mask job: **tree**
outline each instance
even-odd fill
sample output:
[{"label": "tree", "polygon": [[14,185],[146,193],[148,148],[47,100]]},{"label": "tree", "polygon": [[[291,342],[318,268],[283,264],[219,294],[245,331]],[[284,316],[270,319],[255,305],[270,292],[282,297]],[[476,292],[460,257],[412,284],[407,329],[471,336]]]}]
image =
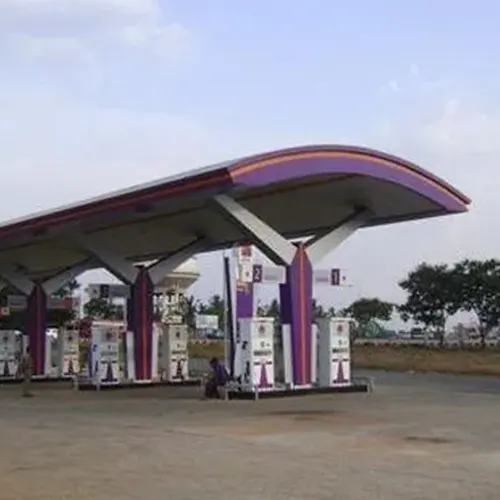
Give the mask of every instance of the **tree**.
[{"label": "tree", "polygon": [[407,294],[406,302],[398,308],[403,320],[407,321],[411,318],[415,323],[423,325],[425,329],[434,328],[442,346],[444,342],[445,325],[448,317],[456,313],[460,308],[460,285],[461,281],[455,269],[451,269],[446,265],[433,265],[422,263],[409,273],[406,279],[398,284]]},{"label": "tree", "polygon": [[491,330],[499,325],[500,321],[500,261],[493,259],[483,261],[473,260],[465,260],[455,265],[454,270],[458,288],[461,308],[467,311],[471,311],[475,313],[479,322],[479,330],[482,346],[486,346],[486,337]]},{"label": "tree", "polygon": [[[72,308],[70,309],[50,309],[47,316],[48,324],[51,327],[60,328],[65,324],[75,319],[76,315],[76,311]],[[72,298],[76,290],[80,289],[80,283],[75,279],[73,279],[64,284],[62,287],[52,294],[52,297],[60,299]]]},{"label": "tree", "polygon": [[333,306],[330,306],[327,311],[327,313],[326,311],[327,317],[332,318],[336,316],[338,314]]},{"label": "tree", "polygon": [[194,296],[190,295],[181,299],[180,306],[180,310],[183,318],[183,322],[191,329],[195,329],[196,325],[196,315],[201,304],[196,300]]},{"label": "tree", "polygon": [[72,279],[74,280],[71,280],[65,284],[58,290],[53,294],[53,297],[60,298],[66,298],[71,297],[75,294],[73,293],[80,288],[80,284],[76,279]]},{"label": "tree", "polygon": [[121,308],[113,303],[110,299],[102,298],[93,298],[84,304],[84,315],[105,320],[123,320],[123,313]]},{"label": "tree", "polygon": [[219,328],[224,324],[225,312],[225,304],[223,299],[220,295],[216,294],[209,299],[208,303],[204,304],[200,304],[198,312],[201,314],[212,315],[216,315],[218,318]]},{"label": "tree", "polygon": [[[47,326],[51,328],[59,328],[76,317],[76,310],[72,309],[49,309],[47,312]],[[26,310],[13,309],[9,311],[9,314],[0,318],[0,328],[7,329],[13,329],[24,330],[26,322]],[[71,280],[54,293],[52,297],[63,299],[72,297],[74,293],[81,285],[75,280]],[[0,292],[0,302],[1,306],[7,306],[9,295],[20,295],[20,292],[13,286],[7,284]]]},{"label": "tree", "polygon": [[370,323],[376,320],[385,321],[390,321],[394,308],[394,304],[375,298],[360,298],[352,303],[352,304],[343,311],[345,315],[354,319],[357,324],[354,330],[355,333],[364,333],[368,327]]},{"label": "tree", "polygon": [[257,316],[262,317],[269,317],[274,319],[276,324],[279,324],[281,320],[280,313],[280,307],[279,303],[277,299],[273,299],[270,304],[266,305],[259,305],[257,308]]},{"label": "tree", "polygon": [[318,299],[313,299],[312,301],[313,321],[318,320],[316,319],[327,317],[327,311],[325,311],[323,306],[316,300]]}]

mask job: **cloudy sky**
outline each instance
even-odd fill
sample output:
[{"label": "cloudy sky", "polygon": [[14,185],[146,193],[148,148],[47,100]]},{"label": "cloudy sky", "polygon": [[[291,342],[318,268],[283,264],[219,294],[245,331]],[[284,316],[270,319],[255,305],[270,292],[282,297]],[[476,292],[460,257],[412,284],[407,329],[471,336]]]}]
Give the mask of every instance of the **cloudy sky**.
[{"label": "cloudy sky", "polygon": [[[374,147],[406,157],[448,180],[472,198],[471,212],[466,215],[363,231],[355,235],[321,265],[346,268],[354,286],[345,290],[317,289],[316,294],[324,304],[344,305],[359,296],[376,295],[393,301],[403,300],[396,282],[420,261],[451,262],[461,258],[500,256],[500,240],[494,221],[500,208],[498,161],[500,157],[500,70],[494,62],[500,53],[500,39],[497,34],[500,4],[494,0],[477,0],[472,3],[447,0],[411,2],[384,0],[342,2],[329,0],[255,0],[247,3],[230,0],[0,0],[0,160],[2,167],[0,218],[4,220],[136,183],[250,153],[307,143],[347,143]],[[219,257],[209,255],[200,258],[202,277],[193,290],[203,298],[218,290],[214,283]],[[274,291],[261,290],[266,297]]]}]

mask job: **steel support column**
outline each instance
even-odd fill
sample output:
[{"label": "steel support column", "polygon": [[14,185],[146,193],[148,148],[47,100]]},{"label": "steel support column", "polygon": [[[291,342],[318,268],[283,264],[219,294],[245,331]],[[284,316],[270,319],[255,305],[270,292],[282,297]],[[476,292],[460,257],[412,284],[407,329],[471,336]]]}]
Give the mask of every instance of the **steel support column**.
[{"label": "steel support column", "polygon": [[282,324],[289,324],[291,329],[293,380],[294,385],[307,385],[311,383],[311,341],[313,314],[312,308],[313,290],[313,266],[320,260],[337,247],[366,222],[370,212],[363,208],[353,209],[353,214],[339,224],[308,242],[296,245],[290,242],[258,217],[233,199],[226,195],[219,195],[213,199],[224,215],[255,243],[258,248],[276,264],[285,266],[287,279],[285,284],[280,285],[280,305]]},{"label": "steel support column", "polygon": [[47,314],[48,298],[66,283],[89,268],[90,261],[86,260],[41,282],[32,280],[9,262],[0,262],[0,277],[15,288],[27,298],[27,305],[25,313],[25,332],[28,336],[30,351],[34,366],[34,375],[38,376],[49,375],[45,373],[46,352],[45,348],[47,332]]},{"label": "steel support column", "polygon": [[31,291],[27,296],[27,307],[25,313],[25,317],[26,333],[28,334],[30,351],[33,361],[33,374],[37,376],[49,375],[45,371],[46,362],[45,358],[46,352],[45,348],[47,331],[47,294],[42,284],[38,283],[34,283]]},{"label": "steel support column", "polygon": [[154,306],[153,302],[154,287],[163,280],[165,276],[189,258],[204,248],[207,244],[205,239],[201,237],[152,264],[148,266],[136,266],[132,263],[102,247],[96,242],[80,236],[77,240],[81,246],[95,258],[110,272],[123,282],[130,287],[130,296],[127,302],[127,328],[133,332],[134,338],[135,369],[136,379],[140,381],[149,381],[155,376],[152,372],[153,332]]},{"label": "steel support column", "polygon": [[128,328],[134,332],[135,365],[136,380],[151,380],[153,376],[152,371],[152,357],[153,347],[152,345],[153,331],[154,308],[153,301],[154,285],[147,268],[143,267],[138,270],[136,279],[130,286],[130,297],[127,302],[127,320]]},{"label": "steel support column", "polygon": [[306,385],[311,383],[310,377],[311,371],[310,361],[311,357],[311,331],[313,319],[312,303],[313,299],[313,267],[304,244],[299,244],[292,262],[286,266],[286,282],[280,285],[280,312],[282,323],[291,325],[292,353],[292,365],[293,381],[295,385]]}]

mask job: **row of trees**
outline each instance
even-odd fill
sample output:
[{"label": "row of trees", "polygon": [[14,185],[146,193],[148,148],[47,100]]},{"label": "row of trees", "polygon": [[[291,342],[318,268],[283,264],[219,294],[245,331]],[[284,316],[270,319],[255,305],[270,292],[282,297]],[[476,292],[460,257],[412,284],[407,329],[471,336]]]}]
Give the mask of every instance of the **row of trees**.
[{"label": "row of trees", "polygon": [[[404,321],[411,321],[426,331],[431,331],[444,341],[445,326],[449,317],[460,311],[467,311],[475,314],[478,321],[480,335],[484,345],[487,336],[492,330],[500,325],[500,261],[495,259],[487,260],[464,260],[453,265],[421,263],[398,284],[406,294],[406,301],[401,304],[395,304],[376,298],[360,298],[343,310],[336,311],[333,307],[326,308],[317,301],[313,302],[314,318],[339,315],[352,317],[356,321],[359,331],[364,331],[372,321],[388,321],[398,313]],[[206,302],[198,301],[192,296],[187,297],[182,305],[182,313],[187,324],[194,327],[196,314],[217,315],[222,326],[224,315],[224,302],[220,295],[214,295]],[[105,319],[123,320],[123,308],[118,306],[108,299],[96,298],[87,302],[84,307],[84,314]],[[48,313],[50,326],[58,326],[74,318],[76,311],[66,310],[53,310]],[[18,328],[22,321],[22,311],[12,311],[10,315],[0,318],[0,328]],[[258,314],[273,317],[279,322],[279,303],[274,299],[269,305],[259,305]],[[53,295],[58,298],[72,297],[81,285],[73,279]],[[4,287],[0,292],[0,305],[4,307],[7,296],[19,294],[11,287]]]},{"label": "row of trees", "polygon": [[[48,321],[49,327],[58,327],[74,319],[78,311],[71,309],[50,309],[48,312]],[[0,329],[21,329],[25,322],[25,312],[22,310],[10,310],[8,315],[0,315]],[[71,280],[54,293],[52,297],[56,299],[65,299],[73,297],[80,287],[78,280]],[[8,296],[21,294],[13,287],[7,284],[0,291],[0,307],[5,308],[8,304]]]},{"label": "row of trees", "polygon": [[[334,307],[326,308],[315,299],[313,301],[313,313],[314,319],[326,317],[343,316],[351,317],[356,320],[359,330],[366,330],[367,327],[373,320],[386,321],[390,320],[394,309],[393,304],[384,301],[377,298],[361,298],[352,303],[348,308],[342,310],[336,311]],[[218,317],[219,321],[219,325],[223,325],[225,310],[225,306],[224,301],[220,295],[213,295],[206,303],[196,300],[192,296],[187,297],[183,305],[183,313],[186,323],[194,328],[196,315],[201,314],[214,315]],[[280,306],[278,300],[274,299],[267,305],[260,304],[257,308],[257,315],[264,317],[273,317],[278,324],[280,321]]]},{"label": "row of trees", "polygon": [[[495,328],[500,327],[500,260],[490,259],[486,260],[464,260],[453,265],[421,263],[398,284],[406,295],[406,300],[401,304],[396,304],[379,299],[366,297],[358,299],[345,309],[337,311],[331,307],[326,309],[315,300],[312,304],[315,318],[335,315],[352,317],[356,322],[358,332],[365,332],[370,324],[376,321],[388,321],[398,314],[404,322],[410,321],[427,332],[432,332],[443,344],[446,323],[449,318],[460,311],[472,312],[477,318],[479,333],[484,346],[488,334]],[[191,298],[186,304],[186,316],[193,321],[196,313],[217,314],[222,322],[224,311],[224,305],[220,296],[214,295],[206,305]],[[269,304],[259,306],[258,314],[273,317],[279,322],[279,305],[276,299]]]},{"label": "row of trees", "polygon": [[487,260],[465,260],[452,265],[431,265],[423,263],[410,273],[399,285],[407,294],[406,302],[397,308],[403,320],[411,320],[427,329],[433,329],[443,343],[446,323],[449,317],[460,311],[467,311],[475,314],[482,343],[484,345],[487,336],[492,330],[500,325],[500,261],[495,259]]}]

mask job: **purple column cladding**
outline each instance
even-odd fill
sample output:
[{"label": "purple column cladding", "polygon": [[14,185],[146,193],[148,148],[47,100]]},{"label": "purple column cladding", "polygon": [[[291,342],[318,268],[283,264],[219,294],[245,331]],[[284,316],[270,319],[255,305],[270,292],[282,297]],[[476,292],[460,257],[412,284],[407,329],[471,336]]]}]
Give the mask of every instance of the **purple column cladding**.
[{"label": "purple column cladding", "polygon": [[253,316],[254,303],[253,288],[253,283],[236,283],[236,315],[237,319],[242,318],[249,318]]},{"label": "purple column cladding", "polygon": [[130,297],[127,304],[127,317],[128,329],[133,331],[134,337],[134,345],[136,380],[150,380],[152,377],[152,357],[153,323],[154,312],[153,303],[153,297],[154,287],[147,268],[140,269],[135,281],[130,287]]},{"label": "purple column cladding", "polygon": [[38,376],[45,375],[45,349],[47,330],[47,296],[42,284],[36,283],[31,292],[27,297],[26,322],[26,330],[28,335],[30,351],[33,361],[33,374]]},{"label": "purple column cladding", "polygon": [[280,285],[280,299],[281,319],[283,324],[289,324],[291,328],[291,338],[293,381],[294,385],[306,385],[311,383],[311,338],[313,313],[312,308],[312,298],[313,275],[312,266],[303,244],[299,244],[293,261],[286,269],[286,283]]}]

